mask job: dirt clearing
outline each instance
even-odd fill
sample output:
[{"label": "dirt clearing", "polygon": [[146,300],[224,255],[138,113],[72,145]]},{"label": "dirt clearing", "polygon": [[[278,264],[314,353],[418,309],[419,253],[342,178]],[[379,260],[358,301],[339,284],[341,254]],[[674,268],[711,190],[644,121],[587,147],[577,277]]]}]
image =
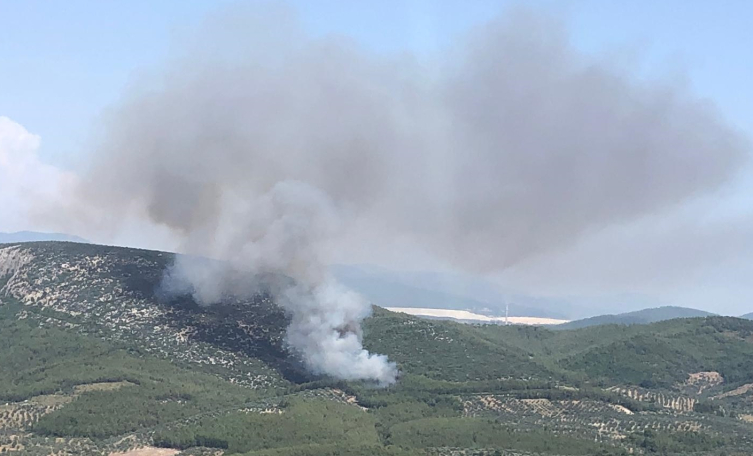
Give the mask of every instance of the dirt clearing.
[{"label": "dirt clearing", "polygon": [[110,456],[173,456],[179,453],[179,450],[151,447],[144,447],[135,449],[124,452],[113,452],[108,455]]}]

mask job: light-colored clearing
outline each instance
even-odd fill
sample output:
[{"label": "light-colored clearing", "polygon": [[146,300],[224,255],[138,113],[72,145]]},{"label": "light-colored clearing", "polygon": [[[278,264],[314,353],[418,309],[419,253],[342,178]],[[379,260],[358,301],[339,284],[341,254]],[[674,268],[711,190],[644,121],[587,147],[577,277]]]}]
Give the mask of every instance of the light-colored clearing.
[{"label": "light-colored clearing", "polygon": [[92,391],[110,391],[119,389],[123,387],[129,386],[133,386],[135,384],[128,381],[121,381],[119,382],[105,382],[93,383],[77,385],[74,388],[74,394],[80,394]]},{"label": "light-colored clearing", "polygon": [[21,435],[11,434],[6,436],[9,443],[15,441],[17,445],[13,446],[12,443],[3,444],[0,444],[0,453],[5,453],[17,451],[22,451],[25,447],[20,443]]},{"label": "light-colored clearing", "polygon": [[521,399],[520,402],[536,413],[546,417],[551,417],[562,413],[561,408],[547,399]]},{"label": "light-colored clearing", "polygon": [[705,390],[720,385],[724,382],[724,378],[718,372],[712,371],[700,372],[689,374],[688,379],[684,382],[683,386],[697,389],[696,394],[700,394]]},{"label": "light-colored clearing", "polygon": [[35,396],[29,399],[28,398],[28,403],[41,406],[48,407],[54,407],[62,405],[71,402],[74,398],[60,394],[53,394],[51,395],[45,395]]},{"label": "light-colored clearing", "polygon": [[144,447],[123,452],[111,452],[108,456],[173,456],[179,453],[180,451],[175,449],[171,449],[151,447],[147,446],[148,447]]},{"label": "light-colored clearing", "polygon": [[753,423],[753,415],[743,414],[742,414],[738,416],[740,417],[739,418],[744,421]]},{"label": "light-colored clearing", "polygon": [[417,308],[395,307],[385,307],[386,310],[422,317],[447,318],[466,321],[494,323],[503,323],[507,320],[510,324],[531,325],[555,325],[569,322],[571,320],[566,320],[536,317],[492,317],[463,310],[437,309],[433,308]]},{"label": "light-colored clearing", "polygon": [[733,396],[737,396],[745,394],[753,390],[753,383],[749,383],[741,386],[735,389],[719,395],[713,397],[713,399],[719,399]]},{"label": "light-colored clearing", "polygon": [[703,371],[689,374],[685,384],[692,385],[702,383],[719,384],[724,382],[724,380],[720,373],[713,371]]},{"label": "light-colored clearing", "polygon": [[557,386],[558,389],[566,391],[579,391],[579,388],[570,386],[562,385]]},{"label": "light-colored clearing", "polygon": [[617,404],[612,404],[606,403],[607,406],[618,412],[630,415],[634,415],[634,412],[621,405]]}]

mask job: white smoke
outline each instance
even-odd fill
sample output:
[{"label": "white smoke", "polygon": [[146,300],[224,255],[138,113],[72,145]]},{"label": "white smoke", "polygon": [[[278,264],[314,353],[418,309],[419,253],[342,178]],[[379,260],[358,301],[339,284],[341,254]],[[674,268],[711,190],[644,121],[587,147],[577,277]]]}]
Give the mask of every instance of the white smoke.
[{"label": "white smoke", "polygon": [[[214,262],[181,255],[167,272],[163,285],[166,292],[192,293],[197,302],[208,305],[220,302],[226,294],[249,295],[263,287],[273,293],[278,303],[290,314],[291,322],[287,330],[286,343],[302,357],[307,367],[316,374],[330,374],[342,379],[371,379],[384,386],[393,383],[397,375],[397,367],[384,356],[370,354],[362,348],[360,322],[371,313],[371,305],[360,296],[340,286],[328,274],[318,251],[320,245],[335,234],[339,225],[338,216],[327,196],[316,189],[300,182],[283,181],[275,184],[270,191],[257,197],[245,197],[225,193],[216,217],[200,221],[212,227],[197,227],[183,246],[183,251],[223,259]],[[295,282],[259,284],[257,277],[268,273],[284,274],[294,278]],[[207,243],[206,229],[211,230],[214,242]]]},{"label": "white smoke", "polygon": [[345,380],[372,379],[383,385],[393,383],[397,375],[396,367],[383,355],[370,354],[362,348],[360,322],[370,314],[371,307],[361,296],[345,289],[330,278],[311,289],[300,286],[289,288],[280,303],[291,312],[292,320],[287,332],[287,340],[291,346],[299,350],[303,356],[306,364],[314,373],[332,374]]},{"label": "white smoke", "polygon": [[177,263],[170,280],[189,283],[200,302],[214,303],[226,293],[244,291],[230,270],[283,273],[298,284],[278,291],[277,298],[292,316],[287,339],[313,371],[348,379],[369,378],[389,384],[396,370],[384,357],[367,354],[360,345],[360,323],[369,313],[368,303],[339,288],[325,272],[327,249],[343,233],[385,245],[397,237],[423,247],[434,256],[468,271],[497,271],[534,256],[568,247],[588,232],[676,207],[727,182],[748,153],[746,144],[705,105],[671,86],[641,82],[579,55],[569,46],[565,32],[556,22],[520,11],[483,26],[433,68],[426,68],[407,56],[375,56],[340,38],[309,39],[285,12],[266,17],[233,13],[213,21],[197,42],[202,44],[168,66],[162,77],[141,87],[110,113],[92,167],[71,204],[81,201],[98,216],[135,211],[179,236],[183,253],[223,260],[208,269]]}]

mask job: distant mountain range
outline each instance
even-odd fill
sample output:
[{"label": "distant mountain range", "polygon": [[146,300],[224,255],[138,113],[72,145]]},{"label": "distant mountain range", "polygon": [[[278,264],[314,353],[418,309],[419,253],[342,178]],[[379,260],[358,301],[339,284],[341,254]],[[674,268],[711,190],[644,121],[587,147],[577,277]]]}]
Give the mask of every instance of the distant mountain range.
[{"label": "distant mountain range", "polygon": [[90,242],[83,238],[77,236],[60,233],[46,233],[30,231],[19,231],[21,232],[5,233],[0,232],[0,244],[27,242],[50,241],[59,241],[85,243]]},{"label": "distant mountain range", "polygon": [[399,271],[373,265],[334,265],[329,269],[340,282],[365,296],[375,304],[383,307],[445,309],[471,312],[487,316],[504,316],[508,304],[510,317],[533,317],[571,320],[620,311],[632,311],[646,308],[657,307],[663,304],[638,294],[623,294],[590,297],[576,296],[563,298],[534,296],[514,290],[506,289],[491,281],[483,278],[448,272],[422,271]]},{"label": "distant mountain range", "polygon": [[713,316],[712,313],[695,309],[675,306],[663,306],[665,307],[652,308],[626,313],[610,315],[602,315],[574,321],[556,326],[554,327],[558,329],[576,329],[599,325],[612,324],[630,325],[639,324],[646,324],[680,318],[689,318]]},{"label": "distant mountain range", "polygon": [[510,316],[569,319],[572,304],[562,300],[519,295],[502,290],[496,285],[483,279],[462,276],[458,274],[433,272],[411,272],[395,271],[371,265],[334,265],[329,269],[341,283],[365,296],[374,304],[385,307],[463,310],[486,316],[504,316],[506,305],[509,305]]},{"label": "distant mountain range", "polygon": [[749,320],[753,320],[753,312],[746,314],[741,316],[740,318],[749,319]]}]

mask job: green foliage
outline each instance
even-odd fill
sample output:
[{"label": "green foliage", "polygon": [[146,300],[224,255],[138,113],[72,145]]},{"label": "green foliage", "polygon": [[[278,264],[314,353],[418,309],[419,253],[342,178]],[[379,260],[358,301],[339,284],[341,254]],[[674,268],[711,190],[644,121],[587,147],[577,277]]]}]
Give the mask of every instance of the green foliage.
[{"label": "green foliage", "polygon": [[0,401],[22,401],[38,395],[57,393],[73,394],[75,386],[95,383],[128,381],[134,385],[110,391],[91,391],[82,393],[70,404],[41,418],[34,428],[36,432],[49,435],[99,438],[116,435],[209,410],[244,402],[258,396],[257,392],[234,385],[199,370],[184,368],[165,360],[155,358],[93,338],[54,328],[41,328],[23,320],[0,318],[0,344],[11,349],[0,350]]},{"label": "green foliage", "polygon": [[668,387],[685,380],[690,372],[717,371],[729,382],[745,381],[753,376],[753,325],[749,320],[721,317],[707,317],[666,321],[647,325],[607,325],[567,331],[553,331],[541,328],[486,326],[477,329],[490,342],[511,346],[527,351],[530,357],[553,370],[565,370],[570,382],[579,383],[586,380],[592,383],[602,380],[612,384],[634,384],[649,388]]},{"label": "green foliage", "polygon": [[514,347],[498,343],[493,343],[480,336],[474,327],[458,323],[443,321],[429,321],[377,309],[373,317],[365,322],[365,347],[371,351],[388,354],[392,360],[397,362],[401,370],[433,379],[459,382],[496,380],[503,377],[526,378],[536,377],[543,379],[563,377],[560,372],[554,372],[530,359],[528,354]]},{"label": "green foliage", "polygon": [[198,373],[194,376],[181,376],[178,370],[175,378],[167,377],[146,379],[138,386],[126,387],[113,391],[95,391],[84,393],[70,404],[48,415],[43,416],[33,429],[37,432],[46,435],[103,438],[122,434],[193,416],[205,412],[229,407],[246,401],[252,396],[249,392],[227,384],[219,386],[214,378]]},{"label": "green foliage", "polygon": [[448,401],[444,402],[440,401],[433,405],[414,401],[406,400],[406,401],[378,408],[373,413],[377,421],[377,428],[383,440],[388,442],[391,441],[391,435],[393,426],[403,423],[426,418],[451,417],[459,417],[461,410],[459,410],[455,403]]},{"label": "green foliage", "polygon": [[[0,346],[10,348],[0,351],[0,400],[13,401],[20,401],[36,395],[53,393],[59,391],[69,391],[75,385],[88,383],[126,380],[137,381],[134,375],[133,366],[124,365],[126,359],[131,359],[125,352],[100,341],[57,329],[41,328],[28,322],[0,317]],[[5,308],[6,313],[11,309]]]},{"label": "green foliage", "polygon": [[728,381],[734,382],[753,377],[753,346],[748,339],[753,326],[742,320],[717,317],[701,319],[680,320],[639,327],[644,329],[637,334],[615,341],[593,347],[565,360],[562,364],[569,369],[581,372],[590,378],[602,378],[649,387],[668,386],[684,381],[689,373],[701,371],[717,371]]},{"label": "green foliage", "polygon": [[588,440],[556,435],[544,432],[516,432],[512,428],[490,420],[467,418],[426,418],[392,426],[390,441],[393,445],[412,448],[449,447],[474,448],[494,448],[511,449],[541,453],[549,453],[569,455],[595,454],[600,451],[612,450]]},{"label": "green foliage", "polygon": [[641,433],[636,433],[628,436],[628,441],[632,444],[649,454],[686,454],[690,452],[697,452],[714,450],[723,447],[728,443],[728,439],[722,437],[709,435],[704,433],[692,432],[658,433],[652,430],[646,430]]},{"label": "green foliage", "polygon": [[423,451],[398,448],[391,446],[371,446],[365,445],[349,446],[338,444],[333,444],[319,445],[318,444],[256,451],[245,453],[245,456],[339,456],[343,455],[354,456],[402,456],[425,455]]},{"label": "green foliage", "polygon": [[206,446],[227,449],[228,453],[234,453],[273,448],[296,446],[336,444],[345,447],[370,446],[374,447],[380,444],[372,416],[355,407],[324,400],[292,400],[282,413],[259,414],[255,413],[231,413],[217,418],[213,417],[202,419],[194,424],[158,432],[154,437],[155,443],[160,446],[184,449],[195,446]]}]

